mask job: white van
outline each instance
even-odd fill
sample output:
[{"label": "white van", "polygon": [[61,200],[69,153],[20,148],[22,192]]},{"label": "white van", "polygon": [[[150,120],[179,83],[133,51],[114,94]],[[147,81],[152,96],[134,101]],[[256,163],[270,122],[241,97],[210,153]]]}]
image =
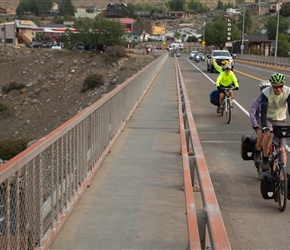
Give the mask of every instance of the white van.
[{"label": "white van", "polygon": [[167,48],[167,50],[175,50],[176,49],[183,50],[184,46],[183,47],[183,43],[171,43]]}]

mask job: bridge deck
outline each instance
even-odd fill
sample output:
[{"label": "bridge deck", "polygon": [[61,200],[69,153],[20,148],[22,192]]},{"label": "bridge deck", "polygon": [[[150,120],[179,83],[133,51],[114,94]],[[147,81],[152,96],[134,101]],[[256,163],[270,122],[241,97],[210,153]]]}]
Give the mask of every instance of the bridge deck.
[{"label": "bridge deck", "polygon": [[184,194],[181,190],[183,178],[180,150],[180,136],[178,132],[179,126],[177,104],[176,78],[173,58],[169,58],[138,107],[106,159],[73,211],[48,249],[186,249],[188,245]]}]

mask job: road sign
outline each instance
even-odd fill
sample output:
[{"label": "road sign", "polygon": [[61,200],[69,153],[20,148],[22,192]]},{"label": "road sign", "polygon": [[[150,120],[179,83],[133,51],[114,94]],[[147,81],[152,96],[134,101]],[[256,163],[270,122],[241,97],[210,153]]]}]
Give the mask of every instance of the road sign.
[{"label": "road sign", "polygon": [[226,42],[225,45],[227,47],[232,47],[232,42]]},{"label": "road sign", "polygon": [[202,46],[205,46],[206,42],[204,41],[202,41]]},{"label": "road sign", "polygon": [[126,24],[130,24],[134,23],[134,19],[130,18],[121,18],[120,21],[121,23]]}]

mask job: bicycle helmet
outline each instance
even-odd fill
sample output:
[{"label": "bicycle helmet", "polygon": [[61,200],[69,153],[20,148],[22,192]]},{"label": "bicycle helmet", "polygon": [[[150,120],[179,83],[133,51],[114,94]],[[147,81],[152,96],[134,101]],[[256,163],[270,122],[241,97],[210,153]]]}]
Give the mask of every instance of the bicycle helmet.
[{"label": "bicycle helmet", "polygon": [[261,90],[267,87],[271,86],[271,83],[267,80],[265,80],[261,82],[260,85],[259,84]]},{"label": "bicycle helmet", "polygon": [[222,61],[222,65],[229,64],[231,63],[227,60],[223,60],[225,61]]},{"label": "bicycle helmet", "polygon": [[232,69],[231,64],[225,64],[224,67],[225,71],[227,69],[231,69],[231,67]]},{"label": "bicycle helmet", "polygon": [[274,73],[276,74],[272,74],[269,80],[271,84],[277,85],[282,84],[284,84],[286,80],[285,76],[284,75],[279,73]]}]

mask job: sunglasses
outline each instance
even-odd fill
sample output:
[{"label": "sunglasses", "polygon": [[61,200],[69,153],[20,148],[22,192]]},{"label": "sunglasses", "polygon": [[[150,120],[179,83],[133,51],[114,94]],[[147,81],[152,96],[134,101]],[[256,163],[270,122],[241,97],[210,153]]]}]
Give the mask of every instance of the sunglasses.
[{"label": "sunglasses", "polygon": [[275,85],[273,85],[271,86],[275,89],[282,89],[284,85],[277,85],[279,86]]}]

